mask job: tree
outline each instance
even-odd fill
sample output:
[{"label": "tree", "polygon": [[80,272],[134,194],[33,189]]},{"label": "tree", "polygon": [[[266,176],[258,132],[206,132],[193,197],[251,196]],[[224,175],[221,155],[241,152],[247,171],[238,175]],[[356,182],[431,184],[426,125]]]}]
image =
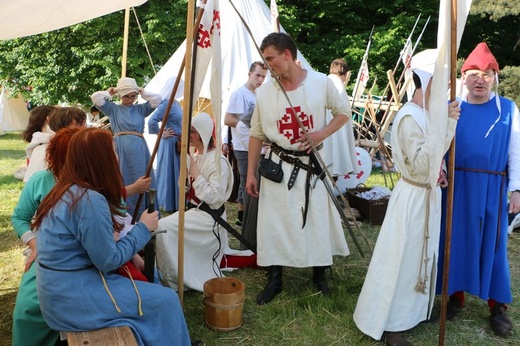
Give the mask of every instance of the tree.
[{"label": "tree", "polygon": [[[371,78],[369,85],[377,79],[374,93],[380,92],[387,84],[386,71],[393,68],[417,17],[421,12],[421,20],[413,37],[415,41],[428,16],[432,16],[417,51],[436,46],[438,0],[410,1],[406,0],[277,0],[281,24],[294,39],[314,69],[326,73],[333,58],[344,57],[351,67],[354,77],[360,66],[372,25],[375,29],[368,60]],[[104,89],[115,84],[121,73],[121,57],[123,34],[123,11],[63,29],[35,36],[0,42],[0,83],[15,91],[23,90],[25,95],[33,104],[78,103],[88,107],[90,103],[89,95],[94,91]],[[520,55],[518,51],[520,32],[520,2],[516,0],[501,0],[497,6],[493,0],[474,0],[459,52],[459,57],[465,57],[481,41],[487,41],[501,66],[520,66]],[[186,31],[187,0],[164,0],[160,1],[149,1],[136,9],[143,32],[156,68],[160,68],[183,41]],[[135,78],[140,85],[146,84],[154,74],[136,22],[132,13],[128,52],[127,75]],[[507,91],[509,97],[520,95],[520,90],[512,85]],[[501,78],[512,78],[509,72]],[[263,0],[269,5],[270,0]]]},{"label": "tree", "polygon": [[[80,104],[89,109],[91,92],[115,85],[121,74],[121,61],[123,37],[124,10],[109,15],[66,28],[38,35],[0,42],[0,50],[6,53],[0,54],[0,84],[15,91],[20,90],[35,104],[56,104],[61,103]],[[135,9],[156,68],[160,68],[167,60],[185,38],[187,1],[169,1],[150,1]],[[132,12],[130,19],[128,50],[127,76],[134,77],[141,86],[152,78],[154,74],[135,17]]]}]

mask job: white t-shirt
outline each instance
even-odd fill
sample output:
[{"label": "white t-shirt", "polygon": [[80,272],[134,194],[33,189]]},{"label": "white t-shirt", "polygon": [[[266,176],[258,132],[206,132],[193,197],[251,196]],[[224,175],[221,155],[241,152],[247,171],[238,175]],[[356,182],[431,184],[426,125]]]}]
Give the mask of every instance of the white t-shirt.
[{"label": "white t-shirt", "polygon": [[[234,91],[231,96],[228,105],[226,113],[237,114],[240,118],[242,115],[253,111],[256,103],[256,94],[248,89],[244,84],[243,86]],[[249,135],[249,128],[240,121],[235,129],[233,126],[231,129],[233,149],[240,151],[248,151]]]}]

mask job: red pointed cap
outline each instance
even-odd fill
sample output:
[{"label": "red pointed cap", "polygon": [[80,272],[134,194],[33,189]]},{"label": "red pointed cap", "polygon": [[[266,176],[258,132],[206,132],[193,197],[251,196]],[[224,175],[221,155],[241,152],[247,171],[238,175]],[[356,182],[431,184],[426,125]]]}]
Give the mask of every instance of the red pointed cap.
[{"label": "red pointed cap", "polygon": [[483,42],[478,44],[474,50],[470,54],[465,61],[461,69],[461,73],[471,69],[477,69],[483,71],[488,69],[492,69],[497,72],[499,72],[499,66],[497,61],[491,52],[487,44]]}]

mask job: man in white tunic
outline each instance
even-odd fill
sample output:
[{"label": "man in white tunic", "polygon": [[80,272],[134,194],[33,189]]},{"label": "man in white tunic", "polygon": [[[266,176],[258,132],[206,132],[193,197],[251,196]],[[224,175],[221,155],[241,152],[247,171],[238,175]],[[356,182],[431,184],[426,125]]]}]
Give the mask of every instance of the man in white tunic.
[{"label": "man in white tunic", "polygon": [[[317,146],[349,120],[351,113],[349,104],[338,92],[331,80],[323,74],[301,68],[295,63],[297,48],[293,40],[286,33],[272,33],[263,40],[260,48],[275,77],[287,93],[289,102],[279,84],[273,78],[257,89],[257,102],[251,123],[246,190],[251,196],[259,198],[257,238],[258,264],[268,268],[268,284],[257,297],[257,304],[269,303],[282,289],[282,266],[301,267],[313,267],[313,282],[317,289],[325,295],[330,294],[325,277],[325,269],[333,263],[333,255],[345,255],[349,254],[339,215],[330,198],[322,181],[311,186],[311,177],[315,167],[309,168],[311,146],[296,120],[297,115],[309,134],[310,140]],[[265,156],[271,158],[273,164],[280,163],[283,174],[282,180],[278,183],[263,177],[259,192],[256,171],[263,141],[272,142],[271,147]],[[331,109],[334,118],[327,124],[325,115],[326,109]]]},{"label": "man in white tunic", "polygon": [[[449,104],[449,117],[446,128],[438,133],[433,133],[431,129],[429,108],[428,104],[430,97],[430,81],[433,71],[433,63],[423,69],[415,69],[413,75],[416,90],[411,101],[405,104],[398,113],[393,123],[392,142],[393,159],[402,175],[392,193],[388,207],[354,314],[354,321],[361,331],[375,339],[384,341],[388,345],[412,345],[402,336],[401,332],[412,328],[430,317],[435,291],[435,283],[439,241],[441,209],[441,191],[439,186],[430,186],[430,170],[439,171],[439,167],[430,167],[430,153],[441,148],[445,153],[450,144],[460,112],[457,100]],[[442,169],[438,180],[441,186],[446,186],[446,177]]]},{"label": "man in white tunic", "polygon": [[[337,177],[346,175],[355,171],[358,166],[357,163],[358,158],[356,154],[355,141],[353,129],[353,122],[348,122],[335,133],[324,141],[324,152],[323,159],[327,166],[332,176]],[[339,93],[349,102],[348,96],[345,87],[349,80],[349,66],[343,58],[338,58],[333,60],[330,66],[328,78],[332,80]],[[332,114],[327,110],[327,122],[332,119]]]}]

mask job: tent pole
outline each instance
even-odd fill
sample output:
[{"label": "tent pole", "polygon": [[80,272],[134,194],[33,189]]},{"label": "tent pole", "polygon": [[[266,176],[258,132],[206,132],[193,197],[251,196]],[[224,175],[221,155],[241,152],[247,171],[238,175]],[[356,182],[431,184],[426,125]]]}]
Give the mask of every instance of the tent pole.
[{"label": "tent pole", "polygon": [[129,25],[130,12],[130,8],[125,8],[124,27],[123,47],[122,56],[122,68],[121,77],[126,77],[127,54],[128,47]]}]

